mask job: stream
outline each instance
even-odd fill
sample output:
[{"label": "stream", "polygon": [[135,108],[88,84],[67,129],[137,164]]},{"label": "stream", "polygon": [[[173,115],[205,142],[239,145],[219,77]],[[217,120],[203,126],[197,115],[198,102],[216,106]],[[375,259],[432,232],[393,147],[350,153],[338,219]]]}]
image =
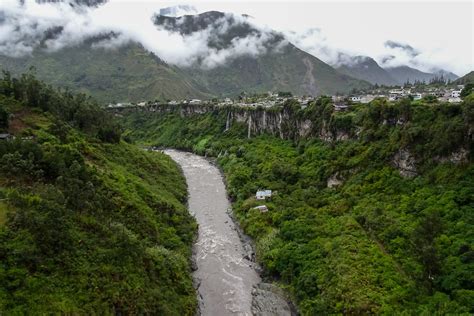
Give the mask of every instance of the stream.
[{"label": "stream", "polygon": [[292,315],[290,308],[279,289],[269,283],[263,283],[257,271],[259,267],[253,260],[253,251],[249,241],[240,232],[239,228],[228,213],[231,208],[227,195],[223,178],[219,169],[203,157],[189,153],[175,150],[165,150],[164,152],[180,165],[187,181],[189,198],[188,203],[189,211],[195,218],[199,226],[197,240],[194,246],[194,258],[197,268],[193,275],[198,294],[200,314],[221,316],[228,315]]}]

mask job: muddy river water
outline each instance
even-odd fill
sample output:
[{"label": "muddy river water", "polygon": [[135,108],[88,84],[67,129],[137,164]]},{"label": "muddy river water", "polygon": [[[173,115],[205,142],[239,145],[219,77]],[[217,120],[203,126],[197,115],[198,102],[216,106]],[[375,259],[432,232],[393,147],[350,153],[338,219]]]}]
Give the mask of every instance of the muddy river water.
[{"label": "muddy river water", "polygon": [[225,185],[220,170],[204,158],[193,154],[174,150],[166,150],[165,153],[178,163],[181,167],[187,182],[189,197],[188,204],[190,213],[196,218],[199,225],[197,242],[194,247],[194,258],[198,269],[193,273],[198,292],[201,315],[250,315],[254,314],[265,315],[291,315],[286,301],[271,291],[267,291],[262,285],[260,277],[256,271],[257,265],[250,259],[248,246],[243,243],[236,225],[228,213],[231,207],[227,197]]}]

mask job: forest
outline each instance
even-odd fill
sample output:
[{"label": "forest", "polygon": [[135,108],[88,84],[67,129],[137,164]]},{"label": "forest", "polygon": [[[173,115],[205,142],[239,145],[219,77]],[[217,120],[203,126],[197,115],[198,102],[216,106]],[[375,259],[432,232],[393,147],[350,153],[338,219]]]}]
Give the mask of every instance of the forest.
[{"label": "forest", "polygon": [[191,278],[191,247],[196,230],[196,223],[186,210],[187,197],[185,180],[177,166],[169,157],[159,153],[151,153],[121,140],[121,129],[116,121],[93,100],[81,94],[73,94],[66,90],[59,90],[38,81],[31,72],[15,78],[5,72],[0,82],[0,133],[9,137],[0,140],[0,315],[52,314],[138,314],[195,315],[197,301]]},{"label": "forest", "polygon": [[[242,227],[256,241],[257,259],[265,268],[265,277],[290,292],[302,315],[338,314],[471,315],[474,311],[474,171],[473,158],[474,94],[470,93],[461,104],[439,103],[429,98],[418,101],[406,99],[394,103],[378,99],[366,105],[356,105],[346,112],[335,112],[330,98],[322,97],[304,109],[290,103],[283,106],[294,115],[311,120],[315,130],[326,129],[335,133],[342,132],[349,136],[343,140],[323,140],[317,137],[304,137],[283,139],[264,133],[248,138],[245,123],[236,123],[226,131],[226,109],[183,117],[179,110],[162,113],[139,111],[123,112],[121,120],[126,127],[124,137],[139,144],[180,148],[216,159],[224,173],[236,216]],[[403,173],[397,161],[406,152],[414,162],[410,173]],[[260,189],[272,189],[272,200],[256,201],[255,192]],[[253,208],[264,203],[270,211],[263,213]]]}]

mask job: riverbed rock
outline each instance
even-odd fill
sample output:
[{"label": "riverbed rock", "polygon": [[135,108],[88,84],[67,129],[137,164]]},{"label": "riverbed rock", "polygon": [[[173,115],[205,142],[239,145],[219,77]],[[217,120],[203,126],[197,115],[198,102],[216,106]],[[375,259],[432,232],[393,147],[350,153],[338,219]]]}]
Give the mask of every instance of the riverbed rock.
[{"label": "riverbed rock", "polygon": [[252,315],[261,316],[291,316],[292,312],[290,306],[285,298],[283,291],[279,288],[271,284],[267,283],[260,283],[252,289],[252,295],[252,308],[251,306]]}]

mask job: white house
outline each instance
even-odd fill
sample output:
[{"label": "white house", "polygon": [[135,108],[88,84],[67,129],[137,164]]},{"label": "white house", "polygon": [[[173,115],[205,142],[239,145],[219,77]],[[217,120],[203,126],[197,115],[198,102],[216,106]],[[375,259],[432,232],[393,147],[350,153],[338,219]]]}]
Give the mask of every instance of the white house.
[{"label": "white house", "polygon": [[260,190],[256,192],[256,199],[259,200],[265,200],[267,198],[271,198],[272,196],[272,190]]},{"label": "white house", "polygon": [[422,94],[420,93],[414,93],[416,94],[412,94],[413,100],[421,100],[422,98]]},{"label": "white house", "polygon": [[334,104],[334,110],[337,111],[344,111],[348,109],[348,105],[341,103],[343,104]]},{"label": "white house", "polygon": [[461,93],[461,90],[453,90],[451,93],[451,98],[459,98]]},{"label": "white house", "polygon": [[198,99],[193,99],[189,101],[189,104],[196,105],[201,104],[202,101]]},{"label": "white house", "polygon": [[268,212],[268,209],[266,205],[262,205],[252,208],[258,210],[262,213]]},{"label": "white house", "polygon": [[361,102],[361,97],[359,96],[354,96],[349,99],[353,102]]},{"label": "white house", "polygon": [[448,102],[451,103],[457,103],[462,102],[462,99],[458,97],[452,97],[448,99]]}]

